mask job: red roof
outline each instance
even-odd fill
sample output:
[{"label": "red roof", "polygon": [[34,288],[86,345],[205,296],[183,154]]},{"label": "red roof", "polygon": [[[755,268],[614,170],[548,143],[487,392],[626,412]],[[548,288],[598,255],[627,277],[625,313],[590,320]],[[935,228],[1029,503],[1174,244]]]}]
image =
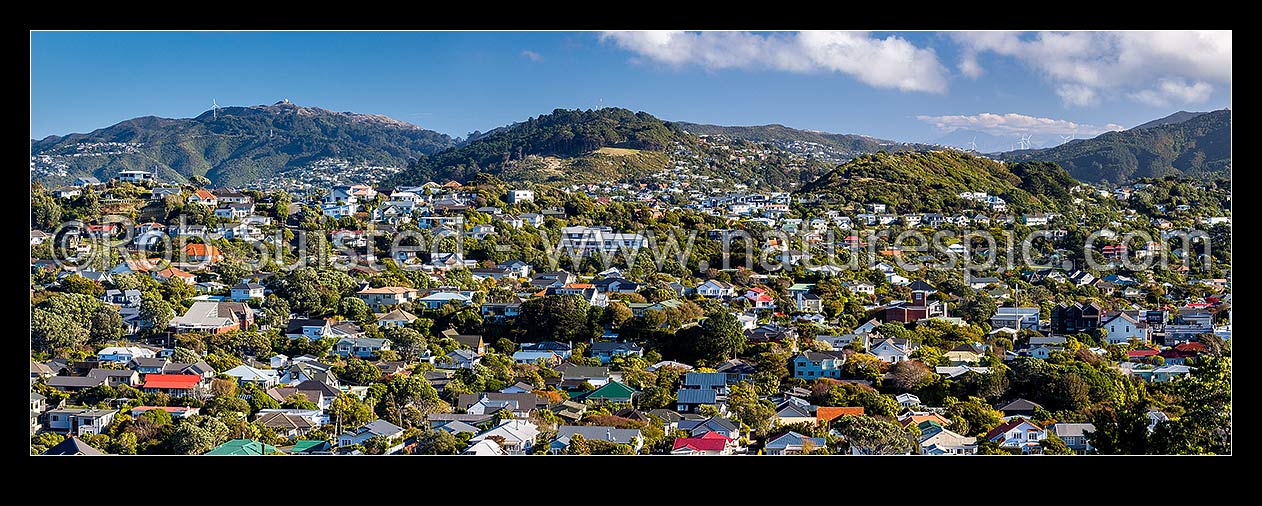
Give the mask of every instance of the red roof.
[{"label": "red roof", "polygon": [[1019,426],[1023,423],[1030,423],[1023,418],[1018,417],[993,429],[986,434],[985,438],[988,440],[992,440],[996,437],[1009,431]]},{"label": "red roof", "polygon": [[173,389],[189,389],[194,387],[202,380],[202,376],[183,374],[148,374],[145,378],[144,388]]},{"label": "red roof", "polygon": [[700,437],[690,438],[676,438],[674,443],[673,450],[677,450],[683,448],[690,448],[697,451],[723,451],[730,440],[731,439],[716,432],[711,431]]},{"label": "red roof", "polygon": [[1174,349],[1181,351],[1190,351],[1199,352],[1206,351],[1207,347],[1203,344],[1198,342],[1185,342],[1187,343],[1182,343],[1175,346]]},{"label": "red roof", "polygon": [[1137,349],[1135,350],[1131,350],[1127,352],[1127,356],[1133,358],[1154,356],[1159,354],[1159,350],[1147,349]]}]

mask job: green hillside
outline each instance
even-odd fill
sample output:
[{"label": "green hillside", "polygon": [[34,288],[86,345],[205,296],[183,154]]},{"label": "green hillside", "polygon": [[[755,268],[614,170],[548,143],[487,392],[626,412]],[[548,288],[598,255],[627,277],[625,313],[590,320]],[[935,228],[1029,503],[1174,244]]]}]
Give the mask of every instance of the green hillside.
[{"label": "green hillside", "polygon": [[961,192],[984,192],[1004,198],[1012,211],[1063,209],[1069,205],[1069,188],[1079,184],[1062,169],[1054,164],[1038,163],[1008,165],[989,159],[954,150],[938,150],[906,153],[877,153],[858,157],[802,187],[798,193],[834,197],[844,202],[867,203],[883,203],[893,207],[896,212],[949,212],[973,208],[971,204],[958,197]]},{"label": "green hillside", "polygon": [[172,119],[149,116],[132,119],[85,134],[49,137],[32,143],[32,155],[36,164],[35,177],[48,184],[62,184],[77,176],[92,175],[105,180],[123,170],[157,170],[160,180],[183,181],[196,175],[207,176],[214,186],[237,186],[324,158],[339,158],[358,163],[402,167],[425,155],[455,145],[451,137],[383,116],[338,112],[281,102],[270,106],[226,107],[204,113],[196,118]]},{"label": "green hillside", "polygon": [[1015,151],[1001,155],[1003,159],[1011,161],[1047,161],[1059,164],[1078,180],[1090,182],[1106,181],[1120,183],[1144,177],[1184,176],[1209,178],[1229,175],[1231,166],[1231,110],[1224,109],[1187,118],[1191,113],[1178,114],[1128,130],[1105,133],[1091,139],[1077,140],[1048,149]]}]

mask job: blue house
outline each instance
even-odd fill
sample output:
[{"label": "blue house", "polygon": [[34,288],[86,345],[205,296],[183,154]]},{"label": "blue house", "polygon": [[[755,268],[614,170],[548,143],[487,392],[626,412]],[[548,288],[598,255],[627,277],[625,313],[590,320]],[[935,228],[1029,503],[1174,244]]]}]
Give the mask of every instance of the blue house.
[{"label": "blue house", "polygon": [[805,351],[792,358],[792,365],[793,377],[810,380],[822,377],[831,378],[841,378],[841,368],[845,362],[845,353],[838,351],[826,351],[822,352],[812,351]]}]

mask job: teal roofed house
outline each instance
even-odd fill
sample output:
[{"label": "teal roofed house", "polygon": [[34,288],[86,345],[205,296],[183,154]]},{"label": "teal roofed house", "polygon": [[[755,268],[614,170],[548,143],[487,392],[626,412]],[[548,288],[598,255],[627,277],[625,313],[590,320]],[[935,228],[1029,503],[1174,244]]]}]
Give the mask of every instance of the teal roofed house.
[{"label": "teal roofed house", "polygon": [[584,401],[589,400],[600,402],[630,402],[637,391],[631,387],[616,381],[611,381],[597,389],[580,396],[576,400]]},{"label": "teal roofed house", "polygon": [[235,439],[226,442],[211,450],[203,455],[232,455],[236,456],[249,455],[270,455],[280,453],[276,447],[252,440],[248,439]]},{"label": "teal roofed house", "polygon": [[304,454],[331,453],[332,449],[332,445],[327,441],[305,440],[297,440],[290,451],[293,454]]}]

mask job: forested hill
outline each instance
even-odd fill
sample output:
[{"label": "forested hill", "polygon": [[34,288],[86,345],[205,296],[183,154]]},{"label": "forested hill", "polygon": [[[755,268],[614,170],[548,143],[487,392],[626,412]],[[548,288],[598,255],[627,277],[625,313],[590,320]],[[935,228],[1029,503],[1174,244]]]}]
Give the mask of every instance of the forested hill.
[{"label": "forested hill", "polygon": [[931,149],[928,145],[909,143],[904,143],[852,134],[841,134],[797,129],[777,124],[754,126],[723,126],[682,122],[671,123],[695,135],[723,135],[729,138],[759,142],[785,143],[794,141],[821,144],[853,155],[883,151],[898,152]]},{"label": "forested hill", "polygon": [[1231,163],[1231,110],[1225,109],[1202,114],[1183,113],[1144,124],[1129,130],[1105,133],[1091,139],[1073,141],[1048,149],[1015,151],[999,155],[1006,161],[1030,161],[1035,160],[1055,162],[1063,167],[1076,179],[1088,182],[1106,181],[1120,183],[1143,177],[1162,177],[1171,175],[1209,178],[1230,176]]},{"label": "forested hill", "polygon": [[1068,208],[1071,200],[1069,189],[1080,184],[1060,167],[1050,163],[1024,163],[1007,165],[993,160],[954,150],[937,150],[922,152],[896,153],[881,152],[858,157],[802,187],[797,193],[838,198],[841,202],[883,203],[893,207],[894,212],[951,212],[973,207],[958,196],[964,192],[983,192],[1003,198],[1013,212],[1063,209]]},{"label": "forested hill", "polygon": [[404,167],[427,154],[448,148],[456,144],[449,136],[384,116],[331,111],[313,107],[304,107],[284,101],[269,106],[225,107],[206,112],[194,118],[172,119],[149,116],[136,118],[88,133],[49,137],[32,143],[32,176],[46,183],[63,184],[78,176],[92,175],[105,180],[123,170],[156,170],[161,181],[185,181],[196,175],[206,176],[216,186],[237,186],[324,158],[339,158],[355,163]]},{"label": "forested hill", "polygon": [[[620,169],[633,171],[665,168],[669,152],[675,149],[676,144],[694,145],[695,138],[647,113],[618,108],[605,108],[597,110],[569,110],[561,109],[477,136],[462,146],[439,153],[419,161],[412,168],[394,176],[392,183],[407,184],[450,180],[467,181],[479,173],[487,173],[508,180],[566,180],[591,176],[617,176]],[[618,163],[596,163],[615,159]],[[573,163],[580,158],[590,158],[580,163]]]}]

